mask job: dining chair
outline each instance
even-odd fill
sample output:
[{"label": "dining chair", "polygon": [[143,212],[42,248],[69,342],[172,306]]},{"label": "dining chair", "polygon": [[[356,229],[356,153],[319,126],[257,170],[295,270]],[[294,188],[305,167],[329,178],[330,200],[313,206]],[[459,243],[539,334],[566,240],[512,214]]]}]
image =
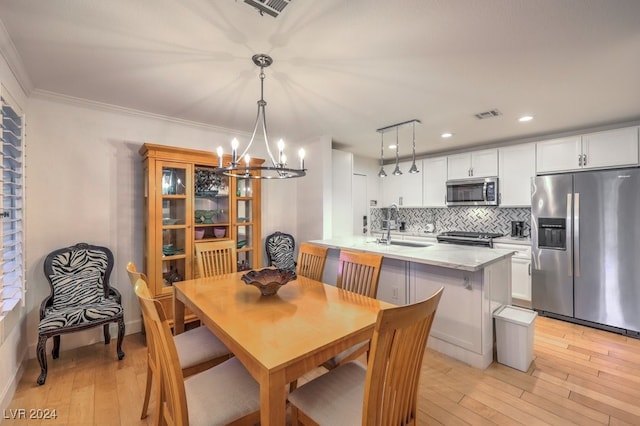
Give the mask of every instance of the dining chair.
[{"label": "dining chair", "polygon": [[49,286],[49,294],[42,301],[39,308],[38,337],[36,356],[40,365],[41,371],[36,383],[41,386],[45,383],[48,371],[46,352],[47,340],[53,337],[52,359],[58,359],[60,351],[61,335],[85,330],[102,326],[105,344],[110,343],[111,337],[109,327],[111,322],[118,325],[118,334],[116,348],[118,360],[122,360],[125,356],[122,347],[125,332],[124,311],[120,292],[111,286],[110,279],[114,263],[113,251],[106,247],[84,243],[78,243],[72,246],[58,249],[49,253],[44,259],[44,274]]},{"label": "dining chair", "polygon": [[352,361],[312,380],[290,393],[288,399],[291,405],[292,425],[334,425],[338,424],[357,425],[416,425],[418,391],[421,366],[432,324],[443,290],[441,288],[426,300],[410,305],[386,309],[379,311],[372,339],[368,368],[357,361]]},{"label": "dining chair", "polygon": [[236,241],[232,240],[224,240],[222,241],[208,241],[195,243],[195,248],[199,277],[208,277],[237,272],[236,249]]},{"label": "dining chair", "polygon": [[297,275],[306,277],[318,281],[322,281],[322,278],[328,252],[328,248],[304,242],[300,244],[297,265]]},{"label": "dining chair", "polygon": [[137,279],[134,289],[140,303],[145,322],[148,326],[147,332],[152,336],[150,340],[153,346],[156,362],[159,367],[161,386],[160,398],[156,402],[159,408],[155,423],[180,426],[243,424],[257,424],[260,420],[260,392],[259,385],[235,357],[227,360],[206,370],[185,378],[180,363],[180,359],[170,325],[161,303],[150,296],[147,285],[143,279]]},{"label": "dining chair", "polygon": [[[232,355],[226,346],[212,333],[206,327],[200,326],[186,331],[173,337],[177,352],[180,368],[184,376],[187,377],[208,369],[229,359]],[[153,380],[154,376],[158,381],[159,373],[159,366],[156,361],[156,356],[154,352],[155,345],[149,340],[154,337],[147,332],[147,357],[148,363],[146,384],[141,416],[141,420],[147,417]],[[126,268],[131,283],[134,288],[139,279],[145,283],[145,288],[139,290],[144,293],[146,287],[145,297],[152,297],[148,287],[148,281],[146,275],[138,271],[134,263],[129,261]],[[160,384],[156,382],[156,402],[160,397]],[[147,322],[147,317],[143,316],[143,321],[146,331],[150,326]],[[156,419],[160,406],[156,405]]]},{"label": "dining chair", "polygon": [[295,252],[295,238],[290,234],[277,231],[265,237],[265,249],[267,256],[268,266],[272,266],[276,268],[295,271],[296,267]]},{"label": "dining chair", "polygon": [[[370,253],[347,251],[349,250],[341,250],[339,257],[337,281],[337,287],[362,295],[373,298],[377,298],[377,293],[382,260],[384,256]],[[322,366],[330,370],[335,368],[340,365],[356,359],[362,355],[367,353],[369,349],[369,340],[355,345],[323,363]]]}]

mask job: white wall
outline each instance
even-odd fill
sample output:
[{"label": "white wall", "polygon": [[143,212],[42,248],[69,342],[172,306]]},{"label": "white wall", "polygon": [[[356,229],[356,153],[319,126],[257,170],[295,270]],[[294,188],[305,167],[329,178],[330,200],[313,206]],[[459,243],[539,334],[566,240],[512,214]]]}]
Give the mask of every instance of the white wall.
[{"label": "white wall", "polygon": [[332,152],[332,221],[331,227],[332,233],[331,237],[346,236],[350,236],[354,234],[353,223],[353,208],[352,201],[353,179],[353,153],[342,151],[334,149]]}]

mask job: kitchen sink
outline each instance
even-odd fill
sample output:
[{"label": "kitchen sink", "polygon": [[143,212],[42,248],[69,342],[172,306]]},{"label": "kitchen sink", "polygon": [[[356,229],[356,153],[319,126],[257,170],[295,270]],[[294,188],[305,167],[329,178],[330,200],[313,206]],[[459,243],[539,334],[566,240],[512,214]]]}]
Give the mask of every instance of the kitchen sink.
[{"label": "kitchen sink", "polygon": [[418,242],[407,241],[401,240],[391,240],[390,245],[400,246],[409,247],[429,247],[430,245],[431,244],[427,244]]}]

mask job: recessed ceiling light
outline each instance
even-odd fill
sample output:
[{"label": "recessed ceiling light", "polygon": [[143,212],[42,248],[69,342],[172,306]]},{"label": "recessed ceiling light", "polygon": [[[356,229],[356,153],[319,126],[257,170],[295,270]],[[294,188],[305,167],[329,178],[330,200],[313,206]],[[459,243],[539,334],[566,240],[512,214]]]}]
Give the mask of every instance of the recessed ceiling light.
[{"label": "recessed ceiling light", "polygon": [[396,145],[394,144],[392,144],[387,147],[390,149],[396,149]]},{"label": "recessed ceiling light", "polygon": [[517,120],[520,122],[527,122],[533,120],[533,116],[527,115],[521,117]]},{"label": "recessed ceiling light", "polygon": [[442,138],[449,138],[453,136],[453,133],[447,132],[443,133],[441,135]]}]

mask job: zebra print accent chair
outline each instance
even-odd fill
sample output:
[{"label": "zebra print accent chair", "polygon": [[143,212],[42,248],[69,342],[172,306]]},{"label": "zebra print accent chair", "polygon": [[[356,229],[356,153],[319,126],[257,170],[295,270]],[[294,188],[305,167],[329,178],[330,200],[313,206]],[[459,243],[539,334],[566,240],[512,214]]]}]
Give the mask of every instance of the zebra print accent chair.
[{"label": "zebra print accent chair", "polygon": [[114,263],[113,253],[107,248],[83,243],[79,243],[73,246],[56,250],[47,255],[44,264],[44,272],[50,287],[50,295],[41,302],[38,330],[37,358],[42,370],[36,382],[40,385],[45,384],[47,373],[46,342],[49,337],[53,337],[52,358],[59,358],[60,335],[103,325],[105,345],[110,343],[109,323],[114,322],[118,323],[117,355],[120,361],[125,355],[122,349],[125,327],[120,293],[108,283]]},{"label": "zebra print accent chair", "polygon": [[268,265],[281,269],[295,271],[296,267],[295,254],[295,238],[291,235],[277,231],[274,233],[267,236],[265,242],[265,248],[268,260]]}]

